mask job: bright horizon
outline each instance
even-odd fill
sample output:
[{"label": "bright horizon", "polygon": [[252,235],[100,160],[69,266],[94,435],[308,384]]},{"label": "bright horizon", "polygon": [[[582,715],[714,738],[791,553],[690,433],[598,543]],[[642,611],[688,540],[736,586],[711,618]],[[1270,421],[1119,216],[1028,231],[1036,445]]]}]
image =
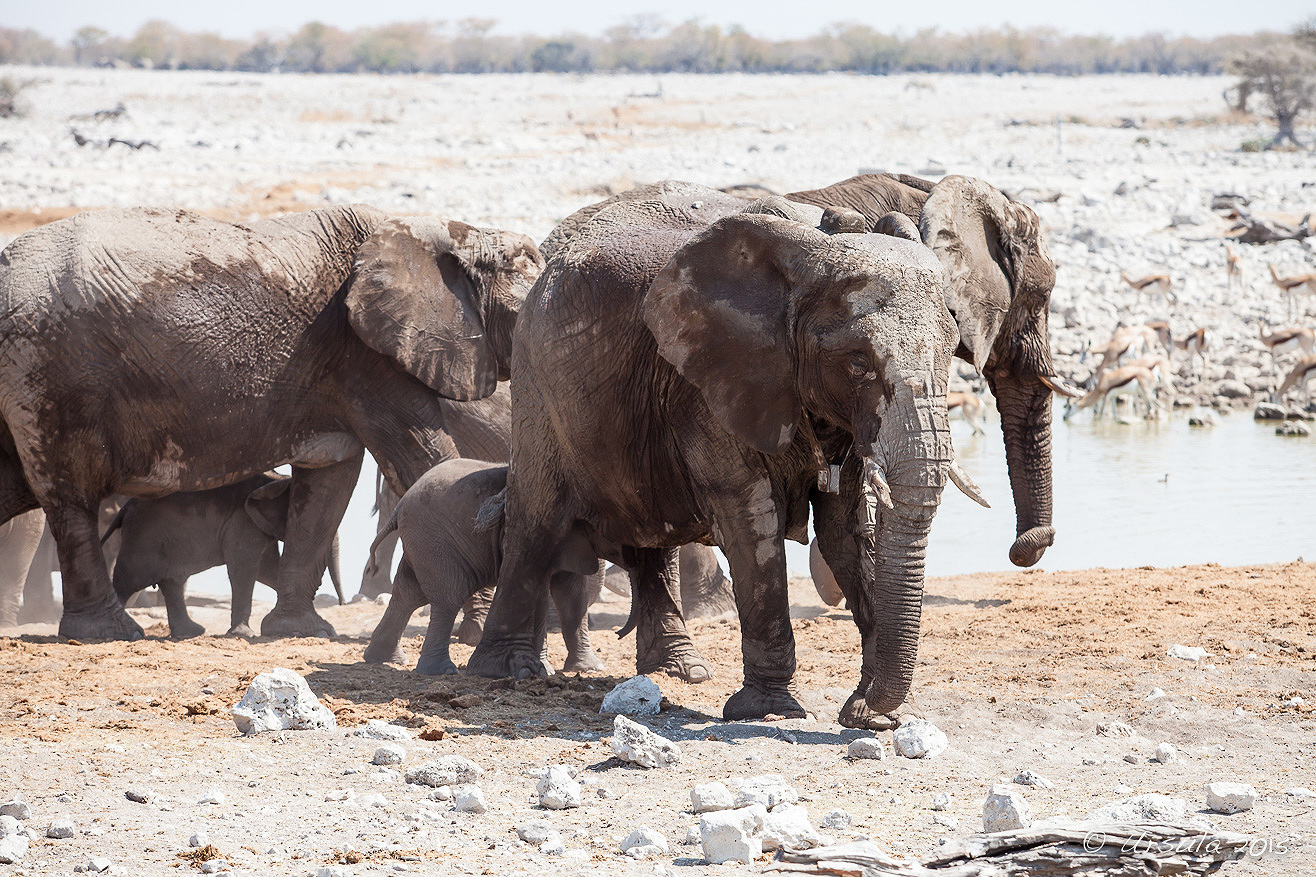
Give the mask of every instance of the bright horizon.
[{"label": "bright horizon", "polygon": [[1109,0],[1103,3],[1059,4],[1051,0],[1016,0],[988,5],[977,0],[944,0],[936,4],[877,4],[860,0],[819,0],[806,4],[765,4],[751,0],[723,0],[715,10],[701,0],[613,0],[607,3],[544,4],[538,0],[487,0],[475,7],[422,0],[381,0],[368,4],[338,1],[270,3],[266,0],[231,0],[222,4],[179,4],[174,0],[123,0],[114,4],[88,0],[51,0],[45,3],[16,4],[0,16],[0,27],[30,28],[64,44],[83,26],[96,26],[118,37],[130,36],[146,21],[160,19],[188,32],[216,32],[227,38],[244,39],[260,33],[289,33],[314,20],[346,30],[410,21],[446,22],[449,26],[468,18],[496,19],[492,34],[554,36],[575,33],[597,37],[611,27],[633,22],[641,15],[667,28],[688,20],[729,28],[738,26],[757,37],[776,40],[810,37],[838,23],[860,23],[887,33],[910,35],[931,27],[954,33],[1009,27],[1020,29],[1053,28],[1065,34],[1101,35],[1122,38],[1154,33],[1202,38],[1267,31],[1287,31],[1316,14],[1309,0],[1280,0],[1255,6],[1217,0],[1202,0],[1186,15],[1182,4],[1140,0]]}]

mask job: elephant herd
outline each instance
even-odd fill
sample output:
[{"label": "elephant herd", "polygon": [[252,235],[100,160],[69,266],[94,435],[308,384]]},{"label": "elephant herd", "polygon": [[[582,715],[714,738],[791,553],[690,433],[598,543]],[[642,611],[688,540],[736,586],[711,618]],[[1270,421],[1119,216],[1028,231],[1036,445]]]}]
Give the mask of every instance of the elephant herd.
[{"label": "elephant herd", "polygon": [[[744,683],[723,708],[728,719],[804,713],[794,694],[795,653],[786,588],[784,539],[807,541],[807,524],[862,636],[862,665],[841,723],[880,729],[907,695],[916,655],[928,530],[946,480],[986,504],[955,459],[947,423],[946,393],[952,355],[974,364],[998,399],[1018,522],[1012,562],[1035,564],[1051,541],[1051,392],[1074,393],[1053,371],[1046,320],[1055,274],[1034,212],[981,180],[864,174],[822,189],[752,200],[691,183],[658,182],[580,209],[537,246],[528,236],[432,217],[391,217],[366,206],[333,207],[240,226],[181,211],[136,209],[87,212],[25,233],[0,254],[0,521],[44,509],[64,580],[63,637],[136,640],[144,635],[120,600],[161,571],[109,576],[97,516],[104,497],[123,494],[142,506],[228,488],[227,508],[279,496],[281,555],[258,546],[217,552],[234,582],[233,632],[245,633],[253,580],[272,583],[278,600],[260,627],[265,636],[333,635],[312,603],[366,449],[401,500],[384,529],[400,533],[404,549],[391,602],[365,658],[394,661],[405,621],[424,602],[434,606],[419,671],[456,672],[446,648],[458,605],[477,592],[493,595],[467,673],[491,676],[541,675],[550,595],[576,670],[596,667],[585,616],[590,581],[605,558],[629,571],[638,669],[700,682],[712,672],[684,628],[680,546],[719,546],[728,559],[742,639]],[[179,582],[169,606],[171,624],[187,625]],[[290,479],[265,474],[288,464]]]}]

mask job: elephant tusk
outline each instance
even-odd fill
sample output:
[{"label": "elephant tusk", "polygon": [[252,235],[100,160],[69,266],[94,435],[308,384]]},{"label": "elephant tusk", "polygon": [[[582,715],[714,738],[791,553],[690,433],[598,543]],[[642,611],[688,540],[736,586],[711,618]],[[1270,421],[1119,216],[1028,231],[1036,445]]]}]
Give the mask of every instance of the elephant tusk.
[{"label": "elephant tusk", "polygon": [[880,464],[874,458],[865,458],[865,470],[866,476],[878,502],[890,510],[894,508],[889,485]]},{"label": "elephant tusk", "polygon": [[1085,395],[1084,391],[1076,387],[1059,377],[1054,375],[1039,375],[1039,380],[1055,393],[1072,398],[1077,398]]},{"label": "elephant tusk", "polygon": [[949,476],[951,480],[965,495],[985,508],[991,507],[981,489],[976,483],[960,465],[957,460],[952,459],[949,468]]}]

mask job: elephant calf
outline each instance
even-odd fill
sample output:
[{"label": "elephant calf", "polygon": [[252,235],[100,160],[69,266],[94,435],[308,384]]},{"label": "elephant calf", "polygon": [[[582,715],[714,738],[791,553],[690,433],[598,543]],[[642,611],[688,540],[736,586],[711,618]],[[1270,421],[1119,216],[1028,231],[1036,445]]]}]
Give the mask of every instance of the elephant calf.
[{"label": "elephant calf", "polygon": [[[364,659],[371,663],[403,663],[399,642],[411,615],[423,605],[431,604],[430,619],[416,672],[427,676],[458,673],[448,649],[456,614],[469,597],[496,584],[501,560],[502,519],[476,524],[483,506],[506,488],[507,466],[467,459],[455,459],[439,464],[427,472],[405,493],[371,548],[371,554],[394,531],[398,532],[404,551],[394,580],[391,600],[365,651]],[[587,615],[589,597],[588,578],[598,575],[599,562],[583,539],[568,539],[558,551],[550,589],[561,620],[568,655],[563,670],[588,671],[603,669],[590,646]],[[542,650],[546,605],[537,626]]]},{"label": "elephant calf", "polygon": [[[280,560],[279,541],[285,538],[291,478],[261,474],[227,486],[205,491],[175,493],[158,499],[133,499],[126,502],[104,533],[102,542],[118,529],[122,531],[121,547],[112,580],[118,599],[125,604],[133,594],[158,583],[166,604],[171,638],[186,638],[204,634],[204,628],[188,616],[183,596],[187,577],[216,566],[226,565],[232,589],[231,635],[255,636],[249,624],[254,584],[257,580],[274,587]],[[337,559],[337,540],[335,536],[327,566],[341,604],[343,598]]]}]

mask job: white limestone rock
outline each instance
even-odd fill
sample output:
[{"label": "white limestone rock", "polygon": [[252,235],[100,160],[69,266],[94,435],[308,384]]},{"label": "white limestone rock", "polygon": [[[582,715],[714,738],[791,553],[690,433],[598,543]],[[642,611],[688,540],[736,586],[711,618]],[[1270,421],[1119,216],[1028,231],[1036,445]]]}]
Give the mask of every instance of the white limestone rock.
[{"label": "white limestone rock", "polygon": [[722,782],[714,782],[695,786],[690,792],[691,806],[692,812],[697,813],[711,812],[733,808],[735,804],[735,799],[731,791]]},{"label": "white limestone rock", "polygon": [[847,757],[853,759],[885,760],[887,756],[885,744],[880,739],[873,737],[862,737],[851,741],[847,748]]},{"label": "white limestone rock", "polygon": [[1151,822],[1163,822],[1184,823],[1209,830],[1214,828],[1209,821],[1188,813],[1188,803],[1185,799],[1162,794],[1148,793],[1111,802],[1091,812],[1087,817],[1089,821],[1128,823]]},{"label": "white limestone rock", "polygon": [[1214,812],[1228,815],[1252,809],[1255,805],[1258,798],[1256,790],[1248,784],[1233,782],[1216,782],[1206,785],[1207,807]]},{"label": "white limestone rock", "polygon": [[950,804],[950,794],[942,792],[935,795],[932,800],[931,809],[935,811],[943,811],[948,809]]},{"label": "white limestone rock", "polygon": [[646,727],[630,720],[618,714],[614,720],[614,733],[610,742],[613,753],[620,760],[638,764],[647,768],[663,767],[680,762],[680,751],[677,744],[660,736]]},{"label": "white limestone rock", "polygon": [[1151,760],[1161,764],[1168,764],[1177,760],[1177,750],[1173,745],[1167,742],[1158,743]]},{"label": "white limestone rock", "polygon": [[1022,795],[1007,784],[999,784],[992,787],[984,804],[982,821],[984,832],[994,832],[1025,828],[1031,825],[1032,819],[1031,809]]},{"label": "white limestone rock", "polygon": [[1050,789],[1054,787],[1054,783],[1048,779],[1030,770],[1024,770],[1017,775],[1014,781],[1017,784],[1046,789]]},{"label": "white limestone rock", "polygon": [[737,786],[734,807],[742,808],[757,804],[764,806],[768,810],[772,810],[781,805],[795,803],[799,798],[798,792],[779,775],[768,774],[752,777],[746,780],[740,780]]},{"label": "white limestone rock", "polygon": [[32,813],[30,805],[20,798],[17,797],[12,800],[0,805],[0,815],[5,816],[10,816],[17,820],[23,821],[30,818]]},{"label": "white limestone rock", "polygon": [[660,689],[647,675],[637,675],[626,681],[618,684],[604,697],[599,714],[621,714],[633,716],[646,715],[655,715],[659,713],[662,695]]},{"label": "white limestone rock", "polygon": [[461,756],[453,754],[445,754],[430,762],[414,767],[405,774],[406,782],[434,787],[453,786],[471,783],[483,775],[483,770],[473,762]]},{"label": "white limestone rock", "polygon": [[480,814],[487,812],[487,807],[484,794],[480,787],[472,784],[460,785],[453,789],[453,798],[455,809],[460,812],[466,812]]},{"label": "white limestone rock", "polygon": [[61,814],[54,819],[49,825],[46,832],[46,837],[53,839],[66,839],[74,837],[76,830],[74,821],[71,816],[65,814]]},{"label": "white limestone rock", "polygon": [[28,837],[19,824],[17,819],[9,815],[0,815],[0,864],[18,864],[27,852],[29,843]]},{"label": "white limestone rock", "polygon": [[852,823],[852,817],[849,812],[840,808],[831,810],[821,821],[821,827],[834,830],[849,828]]},{"label": "white limestone rock", "polygon": [[519,825],[516,830],[519,839],[534,846],[539,846],[558,833],[549,821],[542,819],[533,819]]},{"label": "white limestone rock", "polygon": [[763,851],[761,836],[768,810],[759,803],[748,807],[705,814],[700,821],[700,836],[706,861],[710,864],[719,864],[730,862],[752,863]]},{"label": "white limestone rock", "polygon": [[806,849],[825,845],[825,839],[812,827],[807,810],[804,806],[793,804],[784,804],[773,809],[766,816],[762,833],[762,846],[764,850],[774,850],[783,848]]},{"label": "white limestone rock", "polygon": [[334,715],[320,703],[303,678],[293,671],[285,668],[278,668],[272,671],[258,675],[252,682],[243,698],[230,712],[239,731],[247,735],[270,731],[322,729],[337,727]]},{"label": "white limestone rock", "polygon": [[397,743],[388,743],[377,748],[372,758],[371,765],[399,765],[405,761],[406,751],[404,747]]},{"label": "white limestone rock", "polygon": [[197,801],[199,805],[207,804],[222,805],[226,799],[224,793],[220,790],[211,788],[202,792]]},{"label": "white limestone rock", "polygon": [[948,747],[948,741],[945,734],[932,723],[919,719],[914,719],[904,723],[894,731],[895,750],[899,755],[909,758],[933,758],[944,752]]},{"label": "white limestone rock", "polygon": [[1209,656],[1209,654],[1203,647],[1191,647],[1180,644],[1176,644],[1171,646],[1167,652],[1168,657],[1184,660],[1192,662],[1197,662]]},{"label": "white limestone rock", "polygon": [[647,858],[653,856],[667,854],[669,847],[666,837],[659,832],[647,826],[641,826],[633,831],[622,841],[620,848],[623,853],[633,858]]},{"label": "white limestone rock", "polygon": [[357,737],[397,742],[408,742],[412,736],[408,729],[377,719],[370,719],[365,726],[355,729],[352,734]]},{"label": "white limestone rock", "polygon": [[567,767],[560,765],[549,767],[547,774],[537,783],[537,791],[540,805],[548,809],[556,810],[580,807],[582,802],[581,787]]}]

